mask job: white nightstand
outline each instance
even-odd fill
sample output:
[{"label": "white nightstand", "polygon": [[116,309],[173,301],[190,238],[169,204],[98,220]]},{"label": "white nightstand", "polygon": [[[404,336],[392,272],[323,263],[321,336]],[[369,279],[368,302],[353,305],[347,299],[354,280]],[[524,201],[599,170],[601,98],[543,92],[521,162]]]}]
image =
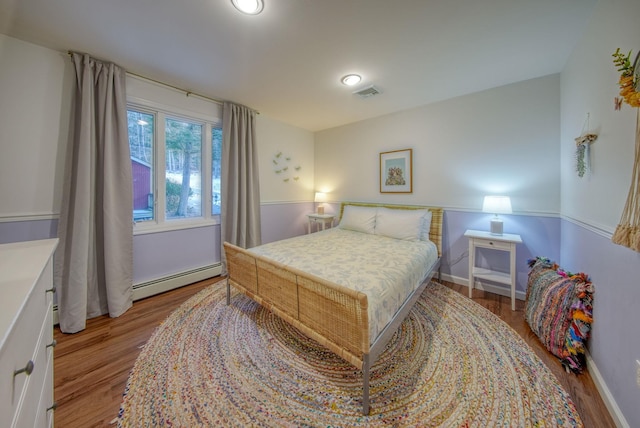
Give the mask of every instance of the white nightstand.
[{"label": "white nightstand", "polygon": [[321,214],[314,213],[310,214],[307,214],[308,220],[308,234],[310,234],[312,230],[312,226],[315,222],[316,225],[321,224],[321,230],[325,230],[325,225],[328,224],[332,227],[335,215],[331,214]]},{"label": "white nightstand", "polygon": [[[494,235],[487,231],[467,230],[464,235],[469,239],[469,297],[472,298],[472,292],[476,278],[508,285],[510,285],[511,305],[513,310],[515,310],[515,297],[516,275],[515,263],[516,259],[516,245],[523,242],[519,234],[510,234]],[[510,269],[509,273],[499,272],[475,266],[475,255],[477,247],[482,248],[486,248],[509,252],[510,256]]]}]

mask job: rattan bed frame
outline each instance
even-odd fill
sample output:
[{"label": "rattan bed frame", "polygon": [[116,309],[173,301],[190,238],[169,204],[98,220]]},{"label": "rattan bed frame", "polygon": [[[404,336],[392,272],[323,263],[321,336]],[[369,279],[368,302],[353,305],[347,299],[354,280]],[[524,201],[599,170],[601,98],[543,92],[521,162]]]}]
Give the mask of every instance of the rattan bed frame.
[{"label": "rattan bed frame", "polygon": [[344,202],[340,208],[340,219],[346,205],[412,210],[428,208],[432,213],[430,240],[436,244],[438,251],[438,259],[430,269],[426,279],[405,301],[389,324],[383,329],[374,342],[370,344],[367,295],[285,265],[228,243],[224,242],[228,275],[227,280],[227,304],[230,304],[231,285],[302,332],[362,371],[363,375],[363,391],[362,412],[369,415],[369,378],[372,365],[410,311],[428,283],[439,270],[442,251],[442,235],[443,209],[435,207]]}]

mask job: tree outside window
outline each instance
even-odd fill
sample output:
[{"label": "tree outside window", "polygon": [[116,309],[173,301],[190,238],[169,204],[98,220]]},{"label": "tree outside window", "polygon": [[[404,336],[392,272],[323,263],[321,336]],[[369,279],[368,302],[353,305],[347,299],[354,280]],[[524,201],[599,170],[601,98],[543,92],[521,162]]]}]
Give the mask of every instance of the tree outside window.
[{"label": "tree outside window", "polygon": [[[222,137],[220,124],[190,118],[171,116],[167,113],[141,107],[130,106],[128,110],[128,127],[133,177],[134,201],[133,218],[135,222],[163,224],[167,220],[173,222],[181,219],[204,220],[219,216],[221,204],[220,188]],[[202,143],[210,140],[210,146],[206,147]],[[205,181],[206,175],[211,177],[210,183]],[[157,124],[164,124],[164,128],[157,129]],[[158,207],[165,207],[158,212]]]}]

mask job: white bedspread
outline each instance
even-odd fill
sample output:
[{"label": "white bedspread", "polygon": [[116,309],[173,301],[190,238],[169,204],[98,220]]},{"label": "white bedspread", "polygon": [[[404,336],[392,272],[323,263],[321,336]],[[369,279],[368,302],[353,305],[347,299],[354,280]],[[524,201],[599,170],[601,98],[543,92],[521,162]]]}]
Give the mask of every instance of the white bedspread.
[{"label": "white bedspread", "polygon": [[255,253],[346,287],[363,292],[368,296],[368,309],[371,344],[390,321],[410,293],[424,281],[431,267],[437,260],[437,249],[435,243],[428,241],[407,241],[337,228],[261,245],[248,250]]}]

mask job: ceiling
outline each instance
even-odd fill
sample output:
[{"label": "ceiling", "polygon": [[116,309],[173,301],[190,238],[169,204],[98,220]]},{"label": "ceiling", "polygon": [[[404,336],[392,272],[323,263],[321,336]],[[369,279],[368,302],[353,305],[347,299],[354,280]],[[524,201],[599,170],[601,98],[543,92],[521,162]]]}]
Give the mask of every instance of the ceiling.
[{"label": "ceiling", "polygon": [[[264,12],[256,16],[241,14],[226,0],[0,0],[0,33],[64,52],[74,50],[117,63],[130,72],[219,100],[229,100],[246,105],[273,119],[312,131],[318,131],[503,85],[560,72],[585,28],[596,0],[265,0]],[[343,86],[338,80],[347,73],[360,73],[364,80],[354,88]],[[373,84],[383,92],[363,100],[351,92]]]}]

